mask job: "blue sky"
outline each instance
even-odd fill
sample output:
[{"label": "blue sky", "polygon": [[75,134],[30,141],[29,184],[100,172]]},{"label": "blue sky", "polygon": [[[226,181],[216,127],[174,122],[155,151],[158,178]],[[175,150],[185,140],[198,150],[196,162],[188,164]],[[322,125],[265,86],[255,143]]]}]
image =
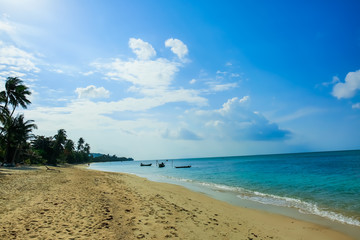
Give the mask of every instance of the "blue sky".
[{"label": "blue sky", "polygon": [[89,143],[93,151],[143,159],[198,157],[356,149],[360,148],[360,35],[360,3],[356,1],[161,1],[18,0],[6,1],[0,0],[0,78],[2,82],[9,76],[19,76],[32,90],[32,105],[24,111],[26,119],[34,119],[38,127],[35,134],[53,136],[60,127],[66,129],[69,137],[76,140],[81,136]]}]

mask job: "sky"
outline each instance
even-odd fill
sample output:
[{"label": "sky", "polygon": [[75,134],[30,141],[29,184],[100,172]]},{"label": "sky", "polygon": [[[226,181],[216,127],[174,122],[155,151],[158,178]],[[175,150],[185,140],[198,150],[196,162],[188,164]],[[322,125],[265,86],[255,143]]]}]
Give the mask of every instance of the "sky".
[{"label": "sky", "polygon": [[263,1],[255,0],[223,1],[157,0],[152,1],[128,0],[121,1],[79,0],[0,0],[0,89],[7,77],[19,77],[31,90],[31,106],[17,111],[38,125],[35,135],[54,136],[59,129],[65,129],[69,138],[75,141],[81,137],[90,144],[92,152],[131,157],[136,160],[228,156],[360,149],[360,1],[334,0],[289,1],[285,0]]}]

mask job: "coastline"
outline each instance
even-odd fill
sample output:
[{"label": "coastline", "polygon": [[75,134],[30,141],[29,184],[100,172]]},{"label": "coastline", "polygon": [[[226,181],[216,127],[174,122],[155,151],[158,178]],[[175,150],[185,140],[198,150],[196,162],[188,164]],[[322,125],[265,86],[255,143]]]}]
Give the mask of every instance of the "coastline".
[{"label": "coastline", "polygon": [[31,171],[25,170],[0,170],[0,180],[2,187],[0,194],[0,223],[2,227],[0,231],[0,238],[9,239],[48,238],[72,238],[80,239],[84,238],[105,239],[157,239],[176,238],[183,239],[335,239],[355,239],[340,232],[315,224],[291,218],[262,211],[238,207],[177,185],[150,181],[134,175],[119,173],[114,173],[91,170],[81,167],[55,168],[61,171],[47,171],[42,166]]}]

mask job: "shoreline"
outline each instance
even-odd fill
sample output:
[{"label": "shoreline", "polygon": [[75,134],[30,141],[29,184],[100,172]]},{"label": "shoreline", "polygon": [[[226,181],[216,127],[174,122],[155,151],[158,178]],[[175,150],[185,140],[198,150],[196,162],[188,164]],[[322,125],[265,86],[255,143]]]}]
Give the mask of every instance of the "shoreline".
[{"label": "shoreline", "polygon": [[170,182],[170,184],[175,184],[186,188],[192,191],[205,194],[210,197],[218,200],[226,202],[232,205],[237,206],[241,208],[247,208],[259,211],[283,216],[293,218],[298,220],[312,223],[341,232],[348,234],[359,240],[360,240],[360,226],[343,223],[339,221],[334,220],[318,215],[310,213],[302,213],[299,208],[266,204],[247,199],[243,199],[237,196],[237,193],[214,189],[208,187],[202,188],[191,183],[181,184],[183,183],[175,183]]},{"label": "shoreline", "polygon": [[238,207],[177,185],[150,181],[140,177],[128,174],[98,171],[75,166],[71,167],[59,168],[60,172],[46,171],[42,166],[33,171],[11,170],[6,174],[0,168],[0,182],[3,187],[0,191],[0,207],[1,223],[0,237],[5,239],[40,238],[63,238],[130,239],[163,239],[167,238],[190,239],[326,239],[355,239],[343,233],[315,224],[267,212]]},{"label": "shoreline", "polygon": [[262,203],[250,200],[238,198],[236,193],[224,191],[217,189],[213,189],[209,187],[199,186],[193,183],[189,182],[183,182],[165,178],[153,177],[144,175],[140,175],[133,173],[128,173],[112,171],[93,169],[89,170],[108,172],[117,173],[128,174],[147,179],[148,180],[154,182],[172,184],[178,186],[184,187],[190,191],[207,195],[208,197],[222,201],[241,208],[253,209],[254,210],[282,216],[296,219],[302,221],[311,223],[343,233],[349,235],[355,239],[360,240],[360,227],[358,226],[329,219],[319,215],[303,213],[297,208],[267,204]]}]

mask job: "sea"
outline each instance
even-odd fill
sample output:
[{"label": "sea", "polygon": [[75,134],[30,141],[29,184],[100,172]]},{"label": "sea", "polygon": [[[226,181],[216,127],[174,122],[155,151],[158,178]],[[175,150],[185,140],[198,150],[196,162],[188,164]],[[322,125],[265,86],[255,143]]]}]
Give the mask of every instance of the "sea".
[{"label": "sea", "polygon": [[[353,235],[359,233],[360,225],[360,149],[350,151],[342,151],[303,153],[268,155],[220,157],[180,159],[170,159],[139,161],[95,163],[91,164],[90,169],[105,171],[129,173],[155,181],[164,182],[181,185],[190,189],[239,206],[264,210],[326,225],[336,229],[340,224],[343,231],[354,231]],[[151,167],[141,167],[139,163],[152,163]],[[165,168],[156,167],[159,162],[165,162]],[[191,164],[191,168],[174,168],[178,166],[187,166]]]}]

